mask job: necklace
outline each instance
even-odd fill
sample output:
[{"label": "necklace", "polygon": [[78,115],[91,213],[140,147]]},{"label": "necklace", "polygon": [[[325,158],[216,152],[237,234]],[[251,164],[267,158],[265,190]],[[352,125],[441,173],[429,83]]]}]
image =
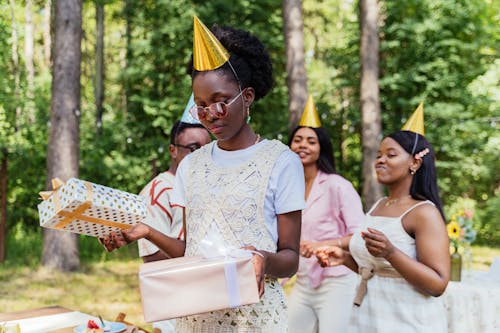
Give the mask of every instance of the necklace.
[{"label": "necklace", "polygon": [[403,199],[407,197],[411,197],[411,195],[407,195],[399,198],[395,198],[393,199],[387,198],[387,200],[384,205],[386,207],[390,206],[399,202]]},{"label": "necklace", "polygon": [[257,134],[257,137],[255,143],[254,141],[254,145],[258,143],[260,140],[260,134]]}]

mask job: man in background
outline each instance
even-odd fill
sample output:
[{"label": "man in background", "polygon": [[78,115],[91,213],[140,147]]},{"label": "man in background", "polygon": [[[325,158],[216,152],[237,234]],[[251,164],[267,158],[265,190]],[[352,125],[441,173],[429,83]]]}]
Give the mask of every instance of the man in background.
[{"label": "man in background", "polygon": [[[180,239],[183,237],[182,214],[182,209],[174,206],[170,206],[170,195],[174,183],[176,170],[182,159],[190,153],[210,142],[210,137],[208,131],[200,124],[177,121],[171,129],[169,151],[171,158],[171,164],[168,170],[160,174],[150,181],[140,193],[141,196],[145,197],[150,209],[150,214],[144,222],[149,225],[169,236]],[[167,259],[167,256],[152,243],[144,239],[138,240],[139,254],[145,262]]]}]

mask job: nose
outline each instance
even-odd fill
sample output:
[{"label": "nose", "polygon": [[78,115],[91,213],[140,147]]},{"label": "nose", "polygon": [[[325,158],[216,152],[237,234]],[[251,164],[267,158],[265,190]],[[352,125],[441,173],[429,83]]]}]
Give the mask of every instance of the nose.
[{"label": "nose", "polygon": [[302,139],[298,142],[298,146],[301,148],[305,148],[306,146],[306,142],[307,144],[306,140]]},{"label": "nose", "polygon": [[213,122],[213,120],[218,118],[219,117],[214,117],[213,113],[211,112],[206,112],[205,117],[204,116],[205,120],[205,121],[209,122]]}]

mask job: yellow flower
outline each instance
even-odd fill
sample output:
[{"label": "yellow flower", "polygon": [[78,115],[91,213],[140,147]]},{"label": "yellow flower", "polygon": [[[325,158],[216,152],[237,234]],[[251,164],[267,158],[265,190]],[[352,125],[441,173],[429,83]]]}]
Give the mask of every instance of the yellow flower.
[{"label": "yellow flower", "polygon": [[451,221],[447,226],[448,236],[449,234],[450,239],[457,239],[460,237],[461,229],[459,225],[456,221]]}]

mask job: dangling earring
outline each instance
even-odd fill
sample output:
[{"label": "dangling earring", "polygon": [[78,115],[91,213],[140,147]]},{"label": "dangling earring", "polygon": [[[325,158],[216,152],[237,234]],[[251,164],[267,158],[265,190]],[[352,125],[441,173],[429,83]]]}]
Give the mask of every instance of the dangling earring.
[{"label": "dangling earring", "polygon": [[410,169],[410,174],[413,175],[416,173],[416,170]]},{"label": "dangling earring", "polygon": [[251,120],[251,117],[249,113],[249,109],[248,106],[246,111],[247,111],[246,123],[249,124]]}]

